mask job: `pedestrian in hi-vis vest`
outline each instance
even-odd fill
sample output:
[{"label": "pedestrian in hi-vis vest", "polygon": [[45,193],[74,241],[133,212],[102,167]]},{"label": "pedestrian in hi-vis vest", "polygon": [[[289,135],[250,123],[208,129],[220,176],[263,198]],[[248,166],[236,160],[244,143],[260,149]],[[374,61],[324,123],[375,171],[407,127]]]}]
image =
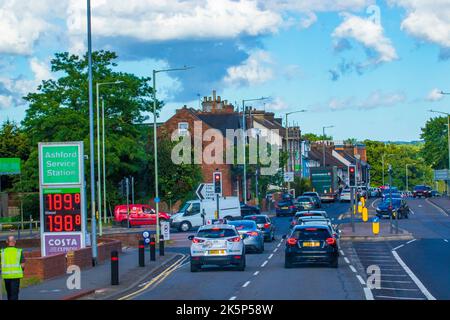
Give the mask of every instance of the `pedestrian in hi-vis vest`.
[{"label": "pedestrian in hi-vis vest", "polygon": [[15,247],[16,241],[14,236],[9,236],[7,240],[7,247],[0,250],[1,275],[4,280],[8,300],[18,300],[19,298],[20,279],[23,278],[24,268],[25,262],[22,250]]}]

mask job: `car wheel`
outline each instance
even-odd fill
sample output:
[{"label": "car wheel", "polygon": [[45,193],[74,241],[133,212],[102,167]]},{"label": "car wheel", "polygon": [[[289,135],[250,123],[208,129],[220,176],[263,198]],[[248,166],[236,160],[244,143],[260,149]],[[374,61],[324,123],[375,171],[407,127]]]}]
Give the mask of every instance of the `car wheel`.
[{"label": "car wheel", "polygon": [[237,265],[237,270],[240,271],[245,271],[246,264],[245,253],[242,257],[240,262],[238,266]]},{"label": "car wheel", "polygon": [[330,263],[330,267],[334,268],[338,268],[338,258],[336,258]]},{"label": "car wheel", "polygon": [[190,230],[191,229],[191,225],[190,222],[186,221],[184,221],[180,224],[179,229],[179,231],[186,232]]},{"label": "car wheel", "polygon": [[191,262],[190,267],[191,272],[197,272],[202,268],[198,266],[192,263]]},{"label": "car wheel", "polygon": [[292,263],[287,259],[285,259],[285,263],[284,267],[288,269],[293,267]]}]

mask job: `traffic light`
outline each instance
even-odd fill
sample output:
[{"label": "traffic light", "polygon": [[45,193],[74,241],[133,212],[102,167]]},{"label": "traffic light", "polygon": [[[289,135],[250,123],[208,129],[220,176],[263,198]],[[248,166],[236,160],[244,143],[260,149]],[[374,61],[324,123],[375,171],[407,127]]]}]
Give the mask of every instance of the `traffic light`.
[{"label": "traffic light", "polygon": [[356,187],[356,166],[354,165],[350,165],[348,168],[349,182],[349,186],[352,187]]},{"label": "traffic light", "polygon": [[223,193],[222,192],[222,173],[220,172],[214,172],[213,174],[214,192],[214,193],[219,194]]}]

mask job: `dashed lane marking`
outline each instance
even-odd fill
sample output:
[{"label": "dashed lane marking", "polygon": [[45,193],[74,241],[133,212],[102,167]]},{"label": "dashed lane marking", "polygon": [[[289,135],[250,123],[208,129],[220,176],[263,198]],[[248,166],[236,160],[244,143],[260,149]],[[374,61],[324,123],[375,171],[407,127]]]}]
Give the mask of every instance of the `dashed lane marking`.
[{"label": "dashed lane marking", "polygon": [[261,267],[265,267],[266,264],[267,266],[268,260],[267,260],[263,262],[261,266]]},{"label": "dashed lane marking", "polygon": [[270,254],[268,258],[269,259],[271,259],[273,256],[273,254]]},{"label": "dashed lane marking", "polygon": [[356,275],[357,278],[362,285],[366,285],[365,281],[363,279],[360,275]]},{"label": "dashed lane marking", "polygon": [[357,272],[355,268],[351,265],[349,265],[350,268],[352,272],[356,273]]},{"label": "dashed lane marking", "polygon": [[236,296],[232,296],[229,300],[235,300],[236,298]]},{"label": "dashed lane marking", "polygon": [[244,288],[248,286],[250,283],[250,281],[248,281],[241,286],[244,287]]},{"label": "dashed lane marking", "polygon": [[374,298],[372,292],[369,288],[366,287],[362,288],[364,289],[364,293],[366,298],[366,300],[374,300]]},{"label": "dashed lane marking", "polygon": [[278,250],[278,248],[275,248],[273,251],[275,254]]},{"label": "dashed lane marking", "polygon": [[405,264],[396,251],[392,251],[392,253],[399,264],[402,266],[405,271],[419,288],[424,295],[425,295],[428,300],[436,300],[436,299],[426,288],[423,284],[416,276],[406,264]]},{"label": "dashed lane marking", "polygon": [[350,264],[350,262],[348,258],[346,257],[344,257],[345,262],[348,264]]},{"label": "dashed lane marking", "polygon": [[449,241],[446,239],[443,240],[448,243]]},{"label": "dashed lane marking", "polygon": [[252,275],[257,276],[259,273],[259,271],[257,271]]},{"label": "dashed lane marking", "polygon": [[345,256],[345,254],[343,250],[340,250],[341,255]]}]

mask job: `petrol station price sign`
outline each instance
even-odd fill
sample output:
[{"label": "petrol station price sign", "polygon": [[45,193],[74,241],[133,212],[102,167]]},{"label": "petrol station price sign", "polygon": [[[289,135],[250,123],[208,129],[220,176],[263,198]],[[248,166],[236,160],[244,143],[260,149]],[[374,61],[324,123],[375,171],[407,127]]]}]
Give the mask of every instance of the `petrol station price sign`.
[{"label": "petrol station price sign", "polygon": [[85,206],[83,176],[84,176],[83,153],[83,142],[62,142],[60,143],[39,143],[39,150],[40,193],[41,223],[41,245],[42,255],[45,256],[57,254],[75,250],[85,247]]}]

